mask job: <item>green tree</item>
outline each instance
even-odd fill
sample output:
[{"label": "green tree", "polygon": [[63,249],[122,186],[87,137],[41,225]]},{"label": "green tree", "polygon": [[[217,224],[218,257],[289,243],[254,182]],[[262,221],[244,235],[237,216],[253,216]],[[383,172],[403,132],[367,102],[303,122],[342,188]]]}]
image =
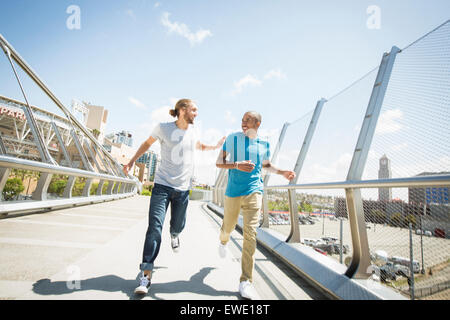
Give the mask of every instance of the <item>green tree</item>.
[{"label": "green tree", "polygon": [[302,201],[301,204],[301,208],[303,212],[306,212],[311,213],[313,210],[313,208],[311,204],[305,201]]},{"label": "green tree", "polygon": [[395,227],[402,227],[403,220],[402,218],[402,214],[398,212],[392,214],[390,224]]},{"label": "green tree", "polygon": [[11,200],[16,199],[21,192],[25,189],[24,187],[21,179],[16,177],[17,178],[14,178],[8,179],[3,189],[2,193],[5,200]]},{"label": "green tree", "polygon": [[409,223],[412,223],[412,227],[415,228],[416,226],[417,221],[416,216],[412,215],[413,214],[408,214],[404,219],[405,226],[409,226]]},{"label": "green tree", "polygon": [[381,210],[372,210],[372,218],[375,223],[384,224],[386,221],[386,217],[387,219],[386,213]]}]

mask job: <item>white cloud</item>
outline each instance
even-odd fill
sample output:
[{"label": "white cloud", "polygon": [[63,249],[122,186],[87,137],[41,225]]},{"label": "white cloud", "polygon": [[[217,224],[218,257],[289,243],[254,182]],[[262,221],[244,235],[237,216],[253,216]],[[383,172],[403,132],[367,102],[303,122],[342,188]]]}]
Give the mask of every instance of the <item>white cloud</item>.
[{"label": "white cloud", "polygon": [[177,22],[171,22],[169,19],[170,13],[164,12],[161,18],[161,22],[163,26],[164,26],[168,29],[169,33],[175,33],[185,38],[190,42],[191,46],[202,43],[205,38],[213,36],[210,30],[201,29],[194,33],[190,31],[189,27],[185,24]]},{"label": "white cloud", "polygon": [[402,124],[397,121],[401,120],[403,117],[403,112],[399,109],[395,109],[391,110],[388,110],[382,113],[379,117],[376,130],[376,133],[381,134],[393,133],[399,131],[403,128]]},{"label": "white cloud", "polygon": [[126,15],[133,19],[134,20],[136,20],[136,18],[133,10],[131,9],[129,9],[125,11]]},{"label": "white cloud", "polygon": [[157,2],[154,4],[154,8],[158,8],[161,4],[160,2]]},{"label": "white cloud", "polygon": [[174,120],[174,119],[169,113],[169,111],[173,108],[170,106],[164,106],[162,107],[161,107],[152,111],[151,114],[151,118],[152,122],[158,123],[163,122],[169,122]]},{"label": "white cloud", "polygon": [[147,109],[146,105],[137,99],[133,97],[129,97],[128,99],[132,104],[141,109]]},{"label": "white cloud", "polygon": [[324,159],[320,159],[321,163],[318,161],[308,161],[308,163],[312,163],[311,165],[303,167],[301,177],[303,181],[302,183],[317,182],[324,182],[341,181],[345,180],[349,169],[352,158],[352,154],[348,153],[343,153],[331,163],[327,163]]},{"label": "white cloud", "polygon": [[280,79],[285,79],[287,78],[286,74],[281,71],[281,69],[273,69],[269,71],[263,76],[263,80],[260,80],[257,76],[249,74],[235,82],[234,85],[234,89],[231,93],[233,96],[242,92],[245,87],[250,87],[248,86],[256,87],[261,86],[265,80],[275,79],[282,80]]},{"label": "white cloud", "polygon": [[227,122],[227,123],[231,125],[235,123],[236,121],[236,119],[233,115],[232,117],[232,112],[230,110],[226,110],[225,113],[225,119]]},{"label": "white cloud", "polygon": [[234,84],[234,89],[232,93],[232,95],[242,92],[242,91],[244,87],[253,86],[253,87],[262,85],[262,81],[260,80],[255,76],[249,74],[244,77],[240,79],[236,82]]},{"label": "white cloud", "polygon": [[287,77],[285,73],[284,73],[279,69],[272,69],[274,70],[270,70],[265,76],[264,74],[264,79],[267,80],[274,78],[277,79],[286,79]]}]

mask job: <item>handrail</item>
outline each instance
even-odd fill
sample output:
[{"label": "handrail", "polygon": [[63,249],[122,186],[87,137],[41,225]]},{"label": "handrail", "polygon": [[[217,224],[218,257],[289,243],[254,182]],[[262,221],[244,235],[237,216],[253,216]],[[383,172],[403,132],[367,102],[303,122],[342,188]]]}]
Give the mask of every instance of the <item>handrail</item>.
[{"label": "handrail", "polygon": [[99,179],[120,182],[131,183],[135,183],[135,180],[120,177],[111,175],[97,173],[92,171],[88,171],[80,169],[72,168],[29,160],[26,159],[16,158],[9,156],[0,155],[0,167],[14,168],[17,169],[33,170],[48,173],[57,174],[61,174],[75,176],[81,176],[89,178]]},{"label": "handrail", "polygon": [[337,182],[304,184],[280,185],[267,186],[264,188],[268,190],[275,189],[345,189],[350,188],[354,189],[361,188],[365,188],[410,187],[440,186],[450,186],[450,175],[443,175],[424,176],[416,177],[383,179],[369,180],[353,180]]}]

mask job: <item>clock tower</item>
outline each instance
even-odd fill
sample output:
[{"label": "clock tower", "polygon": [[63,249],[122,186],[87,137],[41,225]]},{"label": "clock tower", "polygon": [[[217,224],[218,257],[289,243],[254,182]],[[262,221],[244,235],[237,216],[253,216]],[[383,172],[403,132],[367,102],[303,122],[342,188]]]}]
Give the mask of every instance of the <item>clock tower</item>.
[{"label": "clock tower", "polygon": [[[386,155],[384,155],[380,158],[379,163],[378,179],[388,179],[392,177],[391,172],[390,160],[388,159]],[[378,190],[379,196],[378,200],[381,201],[391,201],[392,199],[392,192],[391,188],[379,188]]]}]

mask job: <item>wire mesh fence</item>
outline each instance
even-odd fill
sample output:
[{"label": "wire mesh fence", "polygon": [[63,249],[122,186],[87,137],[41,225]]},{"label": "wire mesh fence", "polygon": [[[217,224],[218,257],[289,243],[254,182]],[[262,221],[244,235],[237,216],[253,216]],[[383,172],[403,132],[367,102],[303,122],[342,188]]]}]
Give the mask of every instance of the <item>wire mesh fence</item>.
[{"label": "wire mesh fence", "polygon": [[[450,20],[405,48],[396,57],[382,105],[362,176],[362,180],[376,180],[450,174]],[[448,184],[422,187],[414,184],[405,187],[385,188],[361,188],[362,204],[373,278],[411,298],[420,299],[450,299],[450,204],[448,200]],[[346,180],[371,95],[379,83],[375,83],[379,65],[328,99],[324,106],[298,179],[298,184],[322,183]],[[352,243],[346,196],[343,189],[296,189],[295,194],[298,210],[298,221],[290,221],[288,192],[286,188],[266,189],[269,211],[269,226],[286,236],[290,235],[292,223],[299,223],[301,242],[348,266],[352,258]],[[288,126],[276,163],[279,168],[293,170],[311,117],[312,111]],[[288,184],[282,178],[271,175],[269,186]]]},{"label": "wire mesh fence", "polygon": [[[401,51],[397,56],[382,107],[363,176],[363,180],[398,178],[445,174],[450,173],[450,22],[447,22]],[[450,279],[450,204],[448,200],[448,186],[411,187],[405,188],[362,189],[365,219],[369,228],[368,232],[369,246],[373,257],[384,256],[382,260],[378,260],[382,282],[396,288],[409,297],[428,299],[439,292],[439,299],[450,299],[450,294],[446,285]]]}]

